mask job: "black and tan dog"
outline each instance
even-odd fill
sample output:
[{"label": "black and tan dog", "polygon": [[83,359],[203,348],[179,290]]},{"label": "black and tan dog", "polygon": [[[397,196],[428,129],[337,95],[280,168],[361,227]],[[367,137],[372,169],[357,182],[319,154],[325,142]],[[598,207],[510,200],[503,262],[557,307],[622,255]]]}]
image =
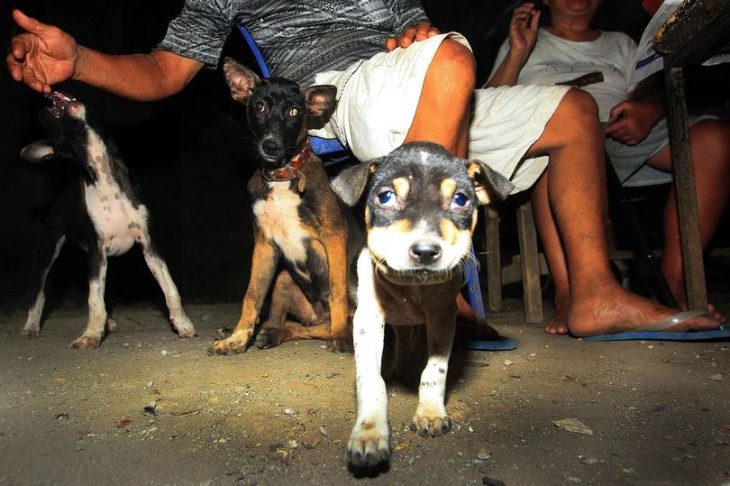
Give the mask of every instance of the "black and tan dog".
[{"label": "black and tan dog", "polygon": [[462,262],[469,256],[472,233],[477,220],[476,206],[489,202],[491,194],[503,198],[513,189],[511,183],[480,162],[456,158],[439,145],[423,142],[406,144],[384,157],[343,171],[331,184],[346,203],[354,206],[370,181],[365,202],[365,221],[367,229],[367,247],[363,249],[357,261],[357,306],[353,321],[358,411],[348,444],[349,461],[355,467],[372,466],[388,462],[390,455],[390,439],[387,418],[387,393],[381,370],[385,323],[393,325],[396,341],[393,370],[398,376],[412,359],[410,328],[403,326],[426,325],[428,361],[420,376],[419,401],[412,426],[421,436],[437,436],[449,430],[451,423],[444,404],[447,368],[456,326],[456,296],[464,282]]},{"label": "black and tan dog", "polygon": [[208,349],[210,354],[230,354],[244,351],[252,337],[266,296],[271,289],[271,307],[269,319],[263,323],[256,339],[257,347],[266,348],[294,339],[326,339],[330,351],[343,351],[350,347],[348,274],[358,242],[350,236],[350,226],[354,221],[332,190],[321,160],[311,152],[307,134],[308,129],[321,128],[334,111],[336,90],[335,86],[315,86],[304,88],[289,80],[280,78],[260,79],[253,71],[227,57],[224,61],[224,73],[233,98],[245,105],[249,124],[255,136],[258,167],[247,185],[254,217],[254,244],[250,280],[243,300],[241,316],[231,336],[217,342]]}]

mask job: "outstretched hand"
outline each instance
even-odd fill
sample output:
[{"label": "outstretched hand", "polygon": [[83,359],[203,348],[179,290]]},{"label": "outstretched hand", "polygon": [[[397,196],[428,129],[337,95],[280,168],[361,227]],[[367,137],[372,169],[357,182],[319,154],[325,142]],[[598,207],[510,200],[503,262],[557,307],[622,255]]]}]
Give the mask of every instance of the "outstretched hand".
[{"label": "outstretched hand", "polygon": [[14,37],[11,42],[11,48],[6,60],[10,74],[15,81],[23,82],[36,91],[43,93],[50,93],[53,85],[71,78],[75,73],[79,53],[79,49],[73,37],[55,26],[44,24],[16,9],[12,13],[13,19],[25,32]]},{"label": "outstretched hand", "polygon": [[425,40],[436,35],[441,34],[439,30],[428,22],[422,22],[405,28],[399,37],[391,37],[386,40],[386,47],[387,51],[391,51],[399,47],[406,48],[416,42]]}]

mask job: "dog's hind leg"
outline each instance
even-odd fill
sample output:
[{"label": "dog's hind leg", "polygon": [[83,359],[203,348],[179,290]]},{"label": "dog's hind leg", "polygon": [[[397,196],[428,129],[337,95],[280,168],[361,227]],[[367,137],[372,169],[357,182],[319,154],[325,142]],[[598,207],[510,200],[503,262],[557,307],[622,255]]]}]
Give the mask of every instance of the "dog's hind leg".
[{"label": "dog's hind leg", "polygon": [[88,303],[89,311],[87,327],[82,335],[70,343],[68,347],[75,349],[89,349],[99,347],[104,331],[107,317],[107,313],[104,300],[105,287],[107,268],[107,257],[105,252],[100,248],[93,248],[89,250],[88,264],[89,266],[89,286]]},{"label": "dog's hind leg", "polygon": [[147,265],[160,287],[164,295],[169,314],[169,319],[181,338],[190,337],[195,336],[196,332],[193,324],[186,314],[182,306],[179,292],[170,274],[166,263],[163,258],[159,255],[150,242],[143,243],[143,254]]},{"label": "dog's hind leg", "polygon": [[424,326],[410,326],[401,325],[397,326],[391,326],[394,336],[394,347],[388,368],[384,373],[387,382],[397,382],[410,384],[419,378],[419,374],[425,360],[425,355],[424,351],[426,347],[425,331]]},{"label": "dog's hind leg", "polygon": [[26,322],[21,332],[22,335],[29,337],[38,337],[40,332],[40,324],[46,299],[45,290],[46,279],[67,238],[59,230],[56,234],[48,235],[45,240],[45,243],[38,253],[34,263],[34,270],[31,277],[31,282],[30,295],[34,296],[33,301],[29,309]]},{"label": "dog's hind leg", "polygon": [[[291,330],[300,328],[302,323],[309,325],[318,323],[320,317],[308,299],[294,281],[288,271],[282,270],[276,278],[271,297],[271,308],[268,319],[262,325],[256,339],[256,346],[261,349],[276,347],[284,342],[296,339],[308,339],[300,336]],[[287,315],[291,315],[300,322],[287,321]]]}]

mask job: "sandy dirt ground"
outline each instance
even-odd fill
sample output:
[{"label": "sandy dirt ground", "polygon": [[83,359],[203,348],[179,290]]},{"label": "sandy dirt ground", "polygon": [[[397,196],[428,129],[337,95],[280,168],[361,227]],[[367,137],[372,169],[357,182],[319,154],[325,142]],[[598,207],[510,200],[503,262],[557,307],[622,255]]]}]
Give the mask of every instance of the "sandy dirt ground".
[{"label": "sandy dirt ground", "polygon": [[730,343],[593,342],[545,335],[540,326],[523,323],[518,301],[511,304],[512,311],[492,316],[491,321],[501,332],[518,340],[517,350],[497,352],[455,350],[451,363],[448,409],[455,423],[451,433],[426,440],[408,429],[417,402],[413,388],[389,385],[393,455],[389,470],[366,478],[347,469],[345,446],[355,415],[353,355],[328,353],[321,342],[288,343],[273,350],[250,349],[247,353],[228,357],[206,355],[217,328],[235,323],[239,305],[188,305],[186,309],[198,328],[198,338],[180,339],[172,331],[161,309],[154,304],[126,306],[114,309],[119,329],[93,351],[69,350],[65,346],[82,332],[87,314],[84,307],[60,305],[50,309],[40,338],[29,340],[18,335],[26,314],[20,308],[1,311],[0,325],[0,484],[189,484],[298,485],[302,484],[443,485],[491,484],[496,485],[630,484],[635,485],[729,485],[730,477]]}]

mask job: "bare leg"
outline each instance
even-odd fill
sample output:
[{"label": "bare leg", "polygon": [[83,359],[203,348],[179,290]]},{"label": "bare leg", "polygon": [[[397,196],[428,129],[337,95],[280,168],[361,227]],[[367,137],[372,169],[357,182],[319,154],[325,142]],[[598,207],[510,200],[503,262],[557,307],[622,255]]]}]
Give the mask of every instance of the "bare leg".
[{"label": "bare leg", "polygon": [[[529,151],[528,156],[546,153],[551,157],[547,172],[547,185],[548,199],[564,249],[570,285],[570,303],[567,322],[570,333],[580,336],[631,330],[669,318],[676,310],[664,307],[626,291],[616,282],[609,265],[605,231],[606,195],[605,168],[603,158],[603,133],[598,121],[595,103],[589,95],[579,90],[571,90],[565,97],[547,125],[542,135]],[[717,327],[719,321],[713,318],[699,317],[675,326],[672,330],[709,329]]]},{"label": "bare leg", "polygon": [[541,240],[545,257],[555,289],[554,306],[553,314],[545,326],[545,331],[552,334],[566,334],[568,330],[567,321],[570,302],[570,291],[568,271],[562,244],[558,230],[553,216],[548,197],[548,174],[546,170],[533,189],[532,196],[532,203],[536,224]]},{"label": "bare leg", "polygon": [[[728,183],[730,183],[730,124],[714,120],[706,120],[693,125],[690,129],[692,156],[695,172],[701,241],[702,249],[706,249],[728,204]],[[678,223],[676,196],[674,186],[669,194],[664,213],[664,243],[662,263],[662,271],[680,307],[686,308],[686,293]],[[671,150],[667,147],[649,160],[648,165],[667,171],[672,171]],[[717,313],[716,308],[711,305],[709,311]]]}]

